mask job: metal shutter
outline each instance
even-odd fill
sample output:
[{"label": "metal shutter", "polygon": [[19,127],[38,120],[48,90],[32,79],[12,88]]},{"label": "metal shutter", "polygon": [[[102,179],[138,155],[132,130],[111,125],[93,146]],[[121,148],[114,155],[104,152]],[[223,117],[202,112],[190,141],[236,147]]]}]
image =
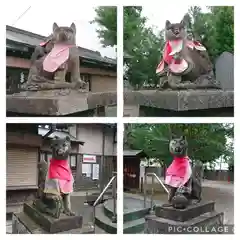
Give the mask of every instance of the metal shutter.
[{"label": "metal shutter", "polygon": [[6,177],[7,187],[14,188],[14,187],[19,188],[26,186],[27,189],[28,185],[30,187],[37,186],[37,176],[38,172],[37,168],[38,158],[38,148],[16,148],[10,147],[12,148],[7,148],[7,175]]}]

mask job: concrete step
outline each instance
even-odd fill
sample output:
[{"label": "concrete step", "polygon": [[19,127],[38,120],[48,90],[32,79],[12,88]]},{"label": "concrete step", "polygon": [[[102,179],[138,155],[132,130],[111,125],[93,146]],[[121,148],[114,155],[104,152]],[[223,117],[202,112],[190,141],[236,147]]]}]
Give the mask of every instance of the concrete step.
[{"label": "concrete step", "polygon": [[131,234],[144,233],[145,217],[145,216],[149,214],[150,210],[150,202],[148,198],[146,202],[146,207],[144,207],[144,198],[141,196],[133,194],[128,194],[124,193],[124,217],[123,215],[124,227],[123,231],[126,235],[127,233]]},{"label": "concrete step", "polygon": [[145,216],[149,214],[150,210],[150,208],[140,208],[142,209],[137,208],[135,209],[129,210],[129,211],[124,213],[124,223],[126,222],[133,221],[135,220],[144,218]]},{"label": "concrete step", "polygon": [[132,220],[134,221],[129,221],[124,223],[123,233],[128,234],[135,234],[142,233],[144,231],[145,219],[143,218],[139,218],[141,219]]},{"label": "concrete step", "polygon": [[[108,218],[112,219],[112,218],[114,214],[113,206],[114,204],[114,200],[112,199],[110,199],[108,200],[103,203],[103,207],[104,213],[107,217],[108,215]],[[116,202],[116,217],[117,215],[117,200]]]},{"label": "concrete step", "polygon": [[6,233],[8,234],[12,234],[12,220],[7,220],[6,223]]},{"label": "concrete step", "polygon": [[104,207],[103,204],[100,204],[96,206],[95,217],[95,224],[100,228],[106,232],[106,233],[115,234],[117,233],[117,223],[112,223],[112,219],[105,215],[104,211]]}]

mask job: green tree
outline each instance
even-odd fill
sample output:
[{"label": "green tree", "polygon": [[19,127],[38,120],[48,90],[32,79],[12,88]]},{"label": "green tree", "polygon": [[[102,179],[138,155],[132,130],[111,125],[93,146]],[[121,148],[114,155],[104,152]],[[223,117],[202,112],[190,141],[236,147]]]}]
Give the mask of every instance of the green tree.
[{"label": "green tree", "polygon": [[145,125],[137,124],[132,124],[129,131],[128,135],[127,140],[129,146],[134,149],[141,149],[145,151],[149,158],[157,158],[162,165],[166,164],[167,166],[173,160],[169,153],[168,146],[172,134],[179,135],[177,136],[186,135],[189,144],[188,151],[189,157],[194,160],[199,160],[204,163],[208,162],[210,163],[216,161],[220,156],[226,159],[231,157],[234,149],[230,149],[227,143],[228,140],[233,138],[233,125],[219,124],[143,124]]},{"label": "green tree", "polygon": [[142,8],[143,7],[133,6],[127,6],[129,7],[124,7],[123,16],[123,26],[124,32],[123,37],[124,37],[123,41],[124,47],[124,53],[128,55],[128,57],[134,57],[135,55],[136,46],[140,43],[142,39],[141,40],[142,31],[144,30],[144,26],[147,19],[141,16]]},{"label": "green tree", "polygon": [[[141,88],[146,83],[156,85],[159,79],[155,72],[157,66],[162,56],[162,50],[164,45],[163,30],[160,29],[159,33],[157,33],[150,27],[146,26],[147,18],[142,16],[142,7],[132,6],[124,7],[124,59],[125,69],[124,78],[130,82],[135,89]],[[191,6],[186,14],[185,19],[187,22],[187,28],[188,32],[193,34],[198,41],[199,39],[208,50],[210,57],[213,62],[223,51],[234,52],[234,8],[230,6],[220,6],[208,7],[209,11],[204,13],[201,8],[196,6]],[[105,46],[113,46],[117,44],[117,7],[98,7],[96,10],[96,17],[92,22],[99,24],[98,35],[102,44]]]},{"label": "green tree", "polygon": [[125,60],[125,65],[127,66],[127,70],[124,77],[137,89],[143,86],[144,82],[145,83],[156,85],[158,83],[159,79],[156,74],[156,68],[158,63],[161,56],[161,46],[163,45],[163,41],[159,37],[155,36],[151,28],[142,30],[142,34],[138,36],[138,43],[132,49],[129,53],[126,48],[125,52],[129,55],[133,57]]},{"label": "green tree", "polygon": [[113,46],[117,45],[117,7],[98,7],[95,9],[96,15],[95,19],[90,23],[97,23],[99,27],[97,30],[98,36],[101,41],[101,44],[105,47],[109,46]]},{"label": "green tree", "polygon": [[234,8],[230,6],[220,6],[208,7],[209,11],[210,12],[204,13],[201,8],[196,6],[191,6],[188,11],[189,18],[187,22],[188,22],[188,27],[190,31],[197,39],[201,41],[203,45],[207,47],[210,56],[213,61],[223,52],[226,51],[233,53],[234,51]]},{"label": "green tree", "polygon": [[211,7],[212,15],[214,16],[215,36],[216,50],[216,54],[218,55],[225,51],[232,52],[233,54],[234,50],[234,7],[230,6],[225,6],[221,7]]},{"label": "green tree", "polygon": [[126,71],[124,77],[127,80],[137,89],[141,87],[145,83],[150,83],[156,85],[159,79],[156,75],[156,68],[158,63],[161,56],[161,50],[164,43],[161,31],[157,36],[154,32],[152,28],[146,27],[146,23],[147,19],[141,15],[142,7],[129,7],[124,7],[124,54],[126,57],[124,62],[127,70]]}]

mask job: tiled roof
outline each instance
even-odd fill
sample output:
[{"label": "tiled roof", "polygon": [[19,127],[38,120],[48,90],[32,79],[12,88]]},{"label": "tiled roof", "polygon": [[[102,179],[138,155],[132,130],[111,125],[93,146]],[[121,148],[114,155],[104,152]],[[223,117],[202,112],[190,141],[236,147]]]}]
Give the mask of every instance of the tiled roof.
[{"label": "tiled roof", "polygon": [[[73,136],[68,133],[60,131],[57,131],[57,130],[53,132],[48,136],[49,139],[53,139],[54,137],[65,138],[67,136],[69,137],[72,142],[77,142],[82,145],[84,145],[84,142],[82,141],[80,141]],[[38,134],[42,136],[46,135],[49,131],[49,129],[39,128],[38,129]]]},{"label": "tiled roof", "polygon": [[[46,37],[41,35],[30,32],[17,28],[7,25],[6,28],[6,40],[12,41],[18,43],[32,47],[36,47],[35,46],[40,44]],[[106,57],[102,57],[100,53],[100,52],[87,49],[86,48],[78,47],[79,51],[79,55],[81,58],[98,61],[101,62],[112,65],[116,65],[117,64],[117,60]]]},{"label": "tiled roof", "polygon": [[123,155],[126,156],[136,156],[141,153],[143,153],[143,150],[124,150]]}]

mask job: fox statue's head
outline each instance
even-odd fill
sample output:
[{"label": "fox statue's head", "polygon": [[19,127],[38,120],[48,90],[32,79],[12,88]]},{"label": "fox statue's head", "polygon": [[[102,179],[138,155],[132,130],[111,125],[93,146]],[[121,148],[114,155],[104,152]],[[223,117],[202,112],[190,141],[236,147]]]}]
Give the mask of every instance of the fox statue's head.
[{"label": "fox statue's head", "polygon": [[52,140],[51,149],[52,147],[52,155],[53,159],[62,160],[68,160],[69,155],[71,151],[71,142],[69,137],[67,136],[66,138],[62,138],[56,137]]},{"label": "fox statue's head", "polygon": [[182,157],[187,155],[188,143],[185,136],[177,137],[174,136],[170,141],[169,145],[169,149],[170,153],[174,156]]}]

